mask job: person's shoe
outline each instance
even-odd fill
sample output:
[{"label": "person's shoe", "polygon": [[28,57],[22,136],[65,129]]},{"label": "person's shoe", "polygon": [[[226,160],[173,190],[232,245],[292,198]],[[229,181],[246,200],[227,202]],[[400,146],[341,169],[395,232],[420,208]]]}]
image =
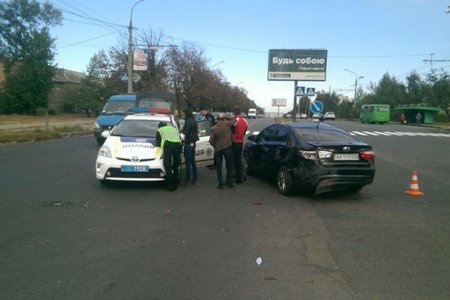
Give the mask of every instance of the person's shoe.
[{"label": "person's shoe", "polygon": [[196,179],[193,179],[191,182],[192,185],[195,185],[196,183]]},{"label": "person's shoe", "polygon": [[225,187],[225,185],[224,184],[220,184],[216,187],[220,189],[224,189]]},{"label": "person's shoe", "polygon": [[186,181],[180,185],[183,187],[188,187],[192,184],[191,183],[190,181]]},{"label": "person's shoe", "polygon": [[231,183],[227,184],[226,183],[226,188],[232,188],[235,186]]}]

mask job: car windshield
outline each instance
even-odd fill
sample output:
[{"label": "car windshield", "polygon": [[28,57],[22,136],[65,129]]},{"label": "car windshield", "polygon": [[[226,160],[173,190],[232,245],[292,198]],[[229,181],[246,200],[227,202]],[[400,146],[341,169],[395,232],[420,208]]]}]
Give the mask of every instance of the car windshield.
[{"label": "car windshield", "polygon": [[171,108],[171,104],[164,99],[158,98],[143,98],[139,100],[139,107],[152,108],[161,108],[170,110]]},{"label": "car windshield", "polygon": [[134,101],[108,101],[103,108],[102,113],[103,114],[124,114],[130,108],[134,106],[136,106],[135,105]]},{"label": "car windshield", "polygon": [[355,142],[355,139],[350,135],[345,132],[338,130],[327,128],[321,128],[319,125],[318,127],[304,128],[294,128],[293,132],[298,139],[303,141],[307,143],[310,142],[321,144],[350,143]]},{"label": "car windshield", "polygon": [[[198,133],[199,137],[208,136],[210,135],[211,127],[212,127],[211,122],[210,120],[203,120],[201,121],[197,121],[198,131]],[[179,118],[180,128],[183,128],[185,124],[185,119],[183,118]]]},{"label": "car windshield", "polygon": [[118,136],[142,137],[156,137],[156,134],[160,121],[156,120],[124,120],[118,124],[113,131],[111,135]]}]

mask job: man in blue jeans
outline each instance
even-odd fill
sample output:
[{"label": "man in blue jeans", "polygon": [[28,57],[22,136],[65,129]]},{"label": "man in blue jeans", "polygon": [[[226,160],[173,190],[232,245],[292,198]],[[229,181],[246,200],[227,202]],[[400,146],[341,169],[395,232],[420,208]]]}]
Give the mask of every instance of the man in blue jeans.
[{"label": "man in blue jeans", "polygon": [[186,176],[184,184],[185,186],[189,186],[191,184],[195,184],[197,179],[197,167],[195,159],[195,153],[196,143],[199,139],[198,134],[198,126],[196,122],[190,109],[184,109],[185,123],[182,129],[182,133],[184,134],[184,155],[186,167]]},{"label": "man in blue jeans", "polygon": [[[219,183],[218,188],[223,189],[224,187],[231,188],[233,187],[233,177],[232,146],[232,137],[231,124],[225,120],[225,113],[219,113],[217,117],[217,123],[211,129],[211,133],[209,141],[214,148],[214,159],[216,168],[217,176]],[[226,181],[224,181],[222,171],[222,166],[224,157],[225,158],[226,170]]]}]

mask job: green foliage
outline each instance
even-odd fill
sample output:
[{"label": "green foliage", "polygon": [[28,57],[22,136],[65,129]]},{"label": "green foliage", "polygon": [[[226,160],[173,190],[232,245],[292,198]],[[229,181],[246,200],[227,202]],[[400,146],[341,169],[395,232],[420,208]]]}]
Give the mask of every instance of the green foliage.
[{"label": "green foliage", "polygon": [[408,99],[405,85],[397,80],[396,78],[385,73],[379,83],[373,87],[373,92],[371,97],[365,97],[363,100],[363,104],[388,104],[392,106],[390,107],[400,104],[406,104],[408,101]]},{"label": "green foliage", "polygon": [[[438,107],[444,112],[448,120],[450,120],[449,108],[450,102],[450,77],[446,72],[442,71],[438,72],[432,71],[424,81],[416,72],[412,72],[406,79],[407,83],[406,86],[395,78],[386,73],[379,82],[378,84],[372,84],[372,92],[364,96],[362,101],[355,105],[353,115],[357,116],[359,108],[363,104],[388,104],[393,108],[399,105],[406,104],[425,104]],[[342,102],[339,106],[342,113],[349,114],[348,104]],[[400,112],[391,112],[391,119],[398,119]]]},{"label": "green foliage", "polygon": [[102,81],[98,78],[92,76],[88,76],[82,80],[78,89],[74,90],[72,94],[68,98],[65,104],[65,108],[66,112],[75,112],[84,111],[88,117],[92,114],[98,115],[101,109],[105,102],[108,93]]},{"label": "green foliage", "polygon": [[[133,85],[133,92],[150,91],[167,91],[172,92],[176,95],[177,103],[176,107],[181,110],[187,107],[196,109],[201,105],[206,105],[214,110],[231,111],[235,105],[239,105],[242,111],[247,111],[249,107],[257,107],[255,103],[247,97],[247,91],[243,88],[231,85],[223,76],[220,71],[211,69],[208,65],[208,61],[204,55],[202,50],[193,45],[185,44],[179,47],[160,48],[158,51],[150,49],[147,53],[147,71],[134,71],[142,78]],[[120,74],[127,71],[128,49],[124,42],[121,46],[113,47],[106,51],[101,51],[92,57],[87,72],[93,77],[102,81],[107,95],[127,92],[127,83],[120,82]],[[158,46],[165,37],[161,33],[157,34],[151,32],[141,35],[139,41],[134,41],[134,44]],[[72,100],[66,104],[66,111],[76,109],[77,104]]]},{"label": "green foliage", "polygon": [[54,9],[49,3],[41,4],[35,1],[21,0],[13,0],[9,2],[0,2],[0,53],[5,65],[5,77],[4,88],[2,92],[2,102],[0,107],[4,113],[18,113],[35,114],[39,107],[47,107],[48,95],[52,87],[52,78],[55,73],[52,63],[54,56],[52,49],[54,41],[49,35],[49,26],[61,24],[61,11]]},{"label": "green foliage", "polygon": [[334,92],[330,93],[326,93],[323,91],[317,93],[317,99],[315,100],[320,100],[324,105],[326,111],[331,111],[336,112],[339,104],[339,99],[336,93]]},{"label": "green foliage", "polygon": [[427,79],[428,83],[431,87],[429,95],[430,96],[427,100],[427,103],[434,106],[439,107],[447,116],[450,120],[449,105],[450,107],[450,75],[443,71],[438,72],[433,72],[428,75]]}]

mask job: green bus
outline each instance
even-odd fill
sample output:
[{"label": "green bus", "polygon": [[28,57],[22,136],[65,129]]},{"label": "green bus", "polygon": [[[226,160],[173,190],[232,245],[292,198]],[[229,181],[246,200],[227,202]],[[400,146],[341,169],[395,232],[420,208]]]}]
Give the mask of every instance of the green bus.
[{"label": "green bus", "polygon": [[381,104],[370,104],[366,105],[362,105],[360,115],[360,121],[363,123],[388,123],[390,119],[390,107],[389,105]]}]

